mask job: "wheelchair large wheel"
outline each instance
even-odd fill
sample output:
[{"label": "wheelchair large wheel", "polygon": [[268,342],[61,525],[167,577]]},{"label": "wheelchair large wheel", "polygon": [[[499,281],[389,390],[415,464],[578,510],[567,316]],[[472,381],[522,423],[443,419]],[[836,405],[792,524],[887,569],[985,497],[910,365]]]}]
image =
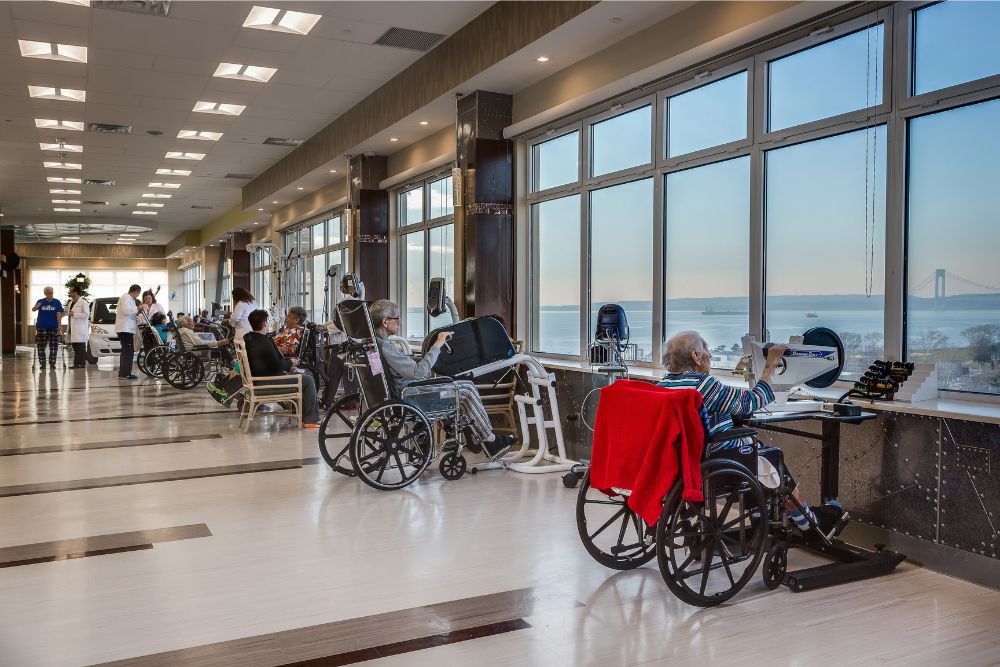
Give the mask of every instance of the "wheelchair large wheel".
[{"label": "wheelchair large wheel", "polygon": [[627,506],[625,497],[620,495],[609,496],[590,486],[589,469],[583,479],[578,495],[576,510],[576,518],[579,535],[587,551],[596,561],[609,568],[620,570],[630,570],[649,562],[656,554],[651,534],[647,535],[646,523]]},{"label": "wheelchair large wheel", "polygon": [[676,596],[688,604],[707,607],[723,603],[739,592],[756,572],[767,545],[768,520],[764,489],[754,475],[741,464],[723,459],[711,459],[702,464],[704,503],[690,503],[682,499],[682,483],[678,481],[667,496],[656,532],[656,550],[660,571],[667,585]]},{"label": "wheelchair large wheel", "polygon": [[157,378],[163,378],[165,362],[171,351],[165,346],[155,346],[157,347],[147,348],[139,353],[137,360],[140,370],[150,377]]},{"label": "wheelchair large wheel", "polygon": [[361,416],[352,433],[350,443],[350,455],[355,474],[368,485],[380,490],[393,490],[403,488],[417,479],[430,464],[433,452],[431,427],[424,414],[415,407],[399,401],[388,401],[373,408]]},{"label": "wheelchair large wheel", "polygon": [[[328,409],[320,426],[318,438],[320,453],[329,467],[340,474],[353,477],[355,473],[351,463],[349,454],[350,444],[349,439],[358,420],[358,408],[346,409],[346,405],[360,405],[360,397],[358,393],[345,395],[338,400]],[[342,424],[352,430],[348,433],[336,428]]]},{"label": "wheelchair large wheel", "polygon": [[189,390],[199,385],[205,377],[205,370],[203,361],[193,353],[182,352],[172,354],[167,358],[163,366],[164,370],[164,377],[171,386],[183,390]]}]

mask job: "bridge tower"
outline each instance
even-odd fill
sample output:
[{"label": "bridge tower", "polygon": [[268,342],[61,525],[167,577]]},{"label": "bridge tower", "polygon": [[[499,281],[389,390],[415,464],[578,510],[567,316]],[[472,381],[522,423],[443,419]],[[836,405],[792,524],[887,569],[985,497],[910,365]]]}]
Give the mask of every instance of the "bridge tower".
[{"label": "bridge tower", "polygon": [[936,309],[943,309],[946,295],[946,269],[935,269],[934,278],[934,303]]}]

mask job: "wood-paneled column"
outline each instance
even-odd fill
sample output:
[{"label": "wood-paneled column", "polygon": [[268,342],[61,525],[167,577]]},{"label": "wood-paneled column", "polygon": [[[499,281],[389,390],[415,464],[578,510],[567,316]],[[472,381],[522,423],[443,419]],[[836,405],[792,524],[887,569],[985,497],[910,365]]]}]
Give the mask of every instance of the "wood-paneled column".
[{"label": "wood-paneled column", "polygon": [[358,274],[365,285],[367,301],[389,298],[389,212],[388,191],[379,188],[379,183],[385,179],[387,174],[387,160],[386,156],[359,155],[350,157],[348,175],[350,222],[350,249],[353,271]]},{"label": "wood-paneled column", "polygon": [[[230,290],[241,287],[250,291],[251,255],[246,249],[246,245],[251,242],[251,235],[247,233],[234,232],[232,236],[230,256],[232,263]],[[258,299],[262,299],[261,295],[255,295]]]},{"label": "wood-paneled column", "polygon": [[[15,284],[17,280],[17,272],[9,267],[5,275],[0,275],[0,348],[3,354],[14,354],[16,346],[16,333],[17,309],[15,295]],[[0,255],[5,255],[8,259],[15,253],[14,234],[14,229],[2,229],[0,233]]]},{"label": "wood-paneled column", "polygon": [[475,91],[457,101],[457,156],[463,179],[462,206],[463,212],[461,234],[463,250],[463,274],[460,278],[464,286],[463,303],[465,317],[495,315],[502,318],[509,332],[514,330],[513,143],[502,136],[503,128],[512,123],[512,99],[511,95],[482,91]]}]

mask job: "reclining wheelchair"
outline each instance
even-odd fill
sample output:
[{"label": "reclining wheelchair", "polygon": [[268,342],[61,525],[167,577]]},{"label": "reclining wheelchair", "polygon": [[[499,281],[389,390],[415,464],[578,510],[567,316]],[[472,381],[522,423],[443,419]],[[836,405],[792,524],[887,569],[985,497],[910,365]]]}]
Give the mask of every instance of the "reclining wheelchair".
[{"label": "reclining wheelchair", "polygon": [[[490,317],[467,320],[449,328],[467,328],[477,353],[467,356],[446,346],[434,369],[436,373],[451,375],[410,383],[398,397],[391,394],[366,302],[350,300],[337,305],[348,342],[342,346],[347,355],[347,365],[357,370],[361,392],[344,395],[328,409],[319,431],[320,452],[329,466],[338,473],[358,477],[366,484],[380,490],[402,489],[417,479],[436,458],[439,450],[445,452],[438,465],[443,478],[454,480],[479,470],[493,467],[534,468],[526,471],[565,471],[576,462],[566,460],[554,391],[554,380],[531,356],[516,354],[500,322]],[[522,433],[521,449],[503,458],[470,467],[463,452],[483,450],[469,433],[469,418],[461,410],[456,380],[482,376],[520,364],[526,367],[531,393],[517,397]],[[544,418],[540,386],[547,386],[553,419]],[[555,429],[559,455],[548,454],[546,430]],[[529,426],[535,425],[539,440],[537,451],[530,452]],[[339,451],[330,448],[340,439],[350,440]],[[348,433],[335,431],[338,421],[352,430]],[[555,462],[553,466],[535,465],[543,459]],[[424,339],[428,346],[436,332]],[[527,464],[515,462],[533,456]]]},{"label": "reclining wheelchair", "polygon": [[[708,607],[724,603],[744,588],[763,561],[762,575],[765,586],[772,590],[783,584],[794,592],[889,573],[905,558],[900,554],[879,548],[874,553],[846,544],[835,538],[847,523],[847,512],[825,534],[806,512],[811,529],[801,533],[786,516],[785,501],[791,501],[801,513],[803,508],[794,497],[779,449],[777,470],[780,480],[776,488],[767,488],[758,478],[757,458],[766,450],[756,438],[756,429],[736,428],[706,439],[705,452],[712,443],[750,437],[753,446],[727,449],[701,459],[703,503],[682,500],[683,484],[678,478],[664,499],[662,512],[655,526],[650,526],[628,507],[629,489],[610,489],[608,494],[590,486],[590,470],[586,470],[576,503],[576,521],[580,537],[588,553],[603,566],[619,570],[632,570],[656,557],[660,572],[670,591],[687,604]],[[841,562],[788,572],[788,547],[803,547]]]}]

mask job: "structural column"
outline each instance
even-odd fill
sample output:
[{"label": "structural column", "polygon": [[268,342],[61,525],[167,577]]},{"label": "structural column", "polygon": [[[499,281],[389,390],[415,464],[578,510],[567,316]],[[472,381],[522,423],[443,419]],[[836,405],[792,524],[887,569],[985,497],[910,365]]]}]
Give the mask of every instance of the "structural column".
[{"label": "structural column", "polygon": [[3,354],[14,354],[16,346],[16,331],[17,311],[15,295],[15,287],[18,271],[15,271],[11,265],[11,259],[15,252],[14,229],[2,229],[0,233],[0,254],[6,258],[4,265],[5,275],[0,274],[0,348]]},{"label": "structural column", "polygon": [[350,222],[350,250],[353,268],[365,285],[367,301],[389,298],[389,204],[387,191],[380,188],[379,184],[387,177],[387,160],[386,156],[358,155],[350,157],[348,174]]},{"label": "structural column", "polygon": [[[250,292],[251,255],[246,249],[247,244],[251,242],[251,235],[248,233],[234,232],[232,236],[230,256],[231,262],[231,279],[230,290],[240,286]],[[261,295],[255,295],[259,300]]]},{"label": "structural column", "polygon": [[476,91],[458,100],[457,117],[457,156],[462,175],[462,224],[461,235],[463,246],[463,313],[466,317],[494,315],[502,318],[509,332],[514,332],[514,301],[513,150],[513,143],[502,136],[503,129],[512,123],[512,99],[510,95],[481,91]]}]

